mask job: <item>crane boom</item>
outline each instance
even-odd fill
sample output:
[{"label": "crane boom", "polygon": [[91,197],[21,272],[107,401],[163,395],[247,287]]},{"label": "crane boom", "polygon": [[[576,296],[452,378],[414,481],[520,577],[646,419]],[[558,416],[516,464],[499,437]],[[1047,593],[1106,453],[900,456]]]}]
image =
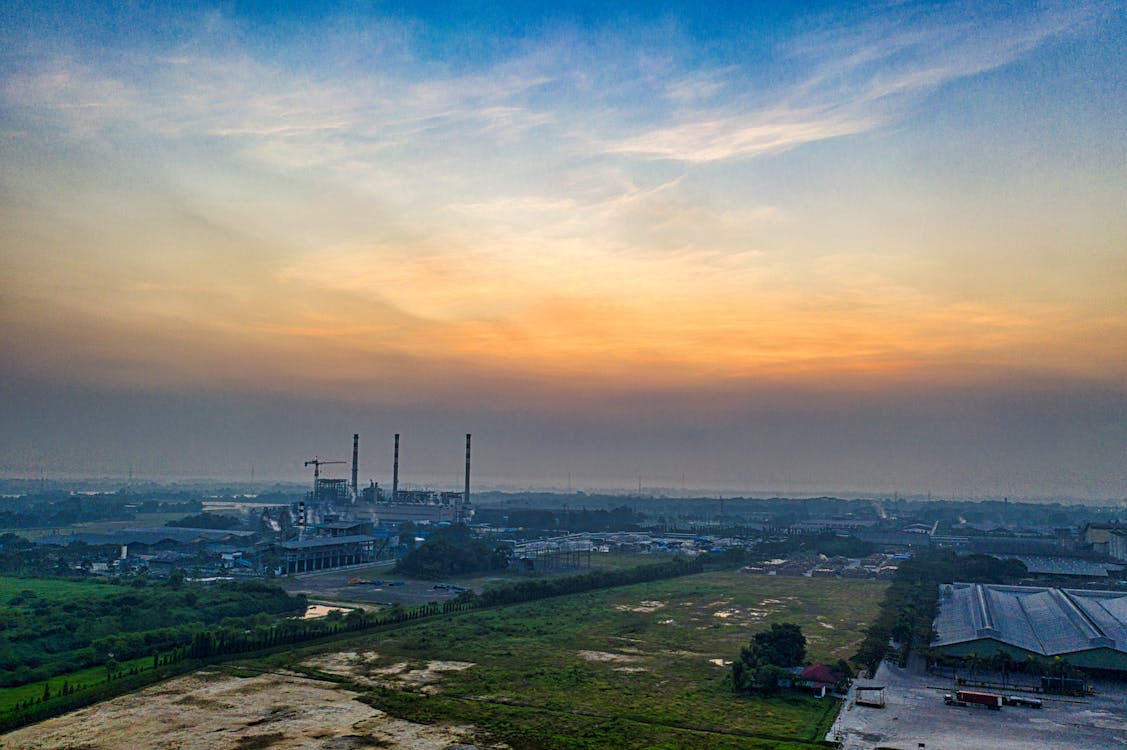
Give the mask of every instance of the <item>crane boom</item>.
[{"label": "crane boom", "polygon": [[320,468],[322,465],[337,464],[343,464],[347,462],[340,460],[321,460],[318,455],[313,458],[304,462],[305,467],[312,465],[314,466],[313,498],[316,499],[317,495],[318,482],[320,473]]}]

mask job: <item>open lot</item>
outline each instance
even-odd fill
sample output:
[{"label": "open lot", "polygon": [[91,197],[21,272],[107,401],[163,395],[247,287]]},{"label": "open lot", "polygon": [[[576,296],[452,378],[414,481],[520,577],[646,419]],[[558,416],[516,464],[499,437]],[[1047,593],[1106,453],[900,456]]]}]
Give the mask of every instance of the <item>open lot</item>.
[{"label": "open lot", "polygon": [[[411,606],[434,602],[441,602],[455,597],[457,592],[448,588],[436,588],[436,584],[449,583],[414,579],[394,573],[394,562],[390,562],[315,572],[278,580],[278,584],[290,594],[304,593],[310,600],[358,605],[367,608],[397,604]],[[354,578],[380,583],[349,584]],[[457,585],[469,588],[474,587],[473,583],[461,583]],[[481,582],[475,587],[480,590]]]},{"label": "open lot", "polygon": [[408,720],[440,719],[492,729],[492,737],[522,748],[681,747],[800,747],[821,738],[832,720],[838,704],[791,692],[769,699],[734,696],[727,683],[727,664],[756,631],[785,620],[800,624],[809,641],[809,659],[834,662],[853,653],[885,587],[877,582],[806,578],[788,579],[722,571],[564,597],[430,621],[389,633],[353,639],[325,650],[274,662],[344,679],[354,686],[372,688],[372,704]]},{"label": "open lot", "polygon": [[1040,750],[1098,750],[1127,747],[1127,684],[1096,682],[1097,695],[1089,698],[1037,695],[1045,703],[1041,710],[1008,706],[996,711],[977,706],[958,707],[944,705],[943,694],[954,691],[949,679],[927,674],[915,664],[906,669],[891,667],[885,661],[872,680],[859,680],[858,685],[885,685],[886,708],[870,708],[854,705],[855,690],[851,692],[831,734],[841,739],[843,750],[871,750],[875,747],[915,750],[922,745],[928,749],[955,748],[974,748],[978,750],[1011,750],[1015,748],[1036,748]]},{"label": "open lot", "polygon": [[98,750],[129,747],[176,750],[302,750],[307,747],[328,750],[357,750],[361,748],[402,748],[410,750],[443,750],[457,744],[472,741],[471,731],[456,727],[426,726],[398,720],[355,700],[357,694],[330,683],[289,674],[233,674],[215,669],[179,678],[1,736],[0,744],[8,750],[30,750],[34,748],[62,748]]}]

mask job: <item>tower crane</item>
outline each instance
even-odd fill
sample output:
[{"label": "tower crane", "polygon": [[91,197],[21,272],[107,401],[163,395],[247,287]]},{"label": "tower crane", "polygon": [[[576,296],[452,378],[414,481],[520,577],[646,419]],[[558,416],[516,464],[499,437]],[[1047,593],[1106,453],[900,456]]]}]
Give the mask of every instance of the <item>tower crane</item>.
[{"label": "tower crane", "polygon": [[312,499],[316,502],[318,489],[318,482],[320,474],[320,468],[322,465],[337,464],[343,464],[347,462],[340,460],[321,460],[318,455],[313,458],[304,462],[305,467],[312,465],[314,466],[314,473],[313,492]]}]

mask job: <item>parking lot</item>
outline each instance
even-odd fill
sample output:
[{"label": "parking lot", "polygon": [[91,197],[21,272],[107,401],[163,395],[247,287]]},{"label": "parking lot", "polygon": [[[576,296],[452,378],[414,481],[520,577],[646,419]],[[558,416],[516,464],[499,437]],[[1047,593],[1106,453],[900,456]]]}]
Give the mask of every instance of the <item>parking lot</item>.
[{"label": "parking lot", "polygon": [[[1042,709],[1007,706],[997,711],[973,705],[963,707],[944,705],[943,695],[954,692],[950,679],[926,674],[917,665],[903,670],[884,663],[872,680],[857,680],[828,738],[840,740],[845,750],[871,750],[880,746],[902,750],[1012,750],[1016,748],[1035,748],[1039,750],[1097,750],[1127,747],[1127,683],[1093,682],[1097,695],[1086,698],[1040,695],[1044,705]],[[884,685],[885,708],[874,708],[856,705],[856,685]]]},{"label": "parking lot", "polygon": [[[278,580],[279,584],[290,594],[305,593],[311,600],[365,606],[388,605],[397,603],[407,606],[443,601],[456,597],[459,589],[447,584],[433,582],[406,578],[393,572],[393,563],[379,564],[321,571]],[[349,584],[354,579],[366,580],[374,583]]]}]

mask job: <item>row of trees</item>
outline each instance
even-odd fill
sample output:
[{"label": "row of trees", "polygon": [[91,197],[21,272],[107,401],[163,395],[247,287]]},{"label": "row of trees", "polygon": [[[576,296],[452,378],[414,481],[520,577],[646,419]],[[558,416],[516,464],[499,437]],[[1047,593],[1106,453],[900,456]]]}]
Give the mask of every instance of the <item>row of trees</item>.
[{"label": "row of trees", "polygon": [[1027,568],[1017,560],[1000,560],[986,555],[958,556],[950,550],[924,549],[902,563],[883,599],[877,617],[867,630],[866,636],[853,659],[854,663],[866,665],[873,674],[882,658],[891,654],[902,664],[906,664],[913,643],[928,646],[934,639],[933,623],[937,613],[939,584],[960,581],[986,583],[1007,583],[1025,576]]}]

